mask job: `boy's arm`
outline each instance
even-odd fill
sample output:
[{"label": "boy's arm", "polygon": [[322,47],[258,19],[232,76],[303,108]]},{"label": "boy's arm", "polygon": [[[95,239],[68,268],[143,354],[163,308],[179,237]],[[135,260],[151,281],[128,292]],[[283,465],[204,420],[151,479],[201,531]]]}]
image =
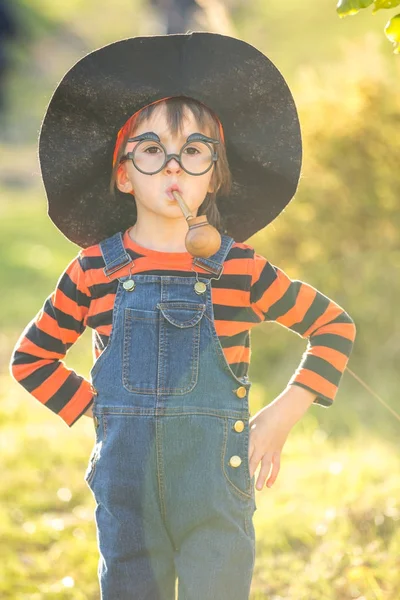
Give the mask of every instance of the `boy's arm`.
[{"label": "boy's arm", "polygon": [[89,408],[93,401],[95,391],[91,383],[66,366],[62,361],[68,350],[84,332],[91,299],[90,292],[85,279],[85,274],[82,268],[80,254],[69,263],[60,277],[55,289],[45,302],[42,308],[26,327],[15,345],[9,366],[11,375],[18,382],[39,401],[61,417],[70,428]]},{"label": "boy's arm", "polygon": [[308,344],[300,363],[288,384],[299,386],[317,395],[312,402],[327,407],[331,405],[336,395],[340,381],[352,351],[356,333],[356,328],[353,320],[339,305],[310,285],[298,280],[291,280],[285,272],[272,264],[261,255],[255,253],[250,262],[251,283],[250,290],[250,305],[253,311],[261,321],[276,321],[304,338],[308,338]]}]

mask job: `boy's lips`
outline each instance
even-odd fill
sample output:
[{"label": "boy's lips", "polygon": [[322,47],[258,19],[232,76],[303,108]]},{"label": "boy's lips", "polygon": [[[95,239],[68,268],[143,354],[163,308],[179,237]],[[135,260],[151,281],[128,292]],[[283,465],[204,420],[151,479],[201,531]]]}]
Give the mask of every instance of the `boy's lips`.
[{"label": "boy's lips", "polygon": [[180,188],[177,184],[173,184],[166,189],[166,192],[168,196],[171,200],[175,200],[175,199],[172,193],[173,191],[177,191],[181,194],[182,194],[182,190]]}]

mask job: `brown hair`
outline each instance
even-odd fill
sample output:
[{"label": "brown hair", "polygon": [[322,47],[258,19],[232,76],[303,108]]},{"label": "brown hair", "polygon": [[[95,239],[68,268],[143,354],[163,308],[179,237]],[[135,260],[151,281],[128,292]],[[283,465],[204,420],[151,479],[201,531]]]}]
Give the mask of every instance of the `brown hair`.
[{"label": "brown hair", "polygon": [[218,158],[213,169],[211,181],[214,191],[207,194],[203,202],[198,209],[197,216],[206,215],[209,223],[221,231],[223,227],[221,217],[216,202],[217,193],[228,196],[232,183],[232,178],[228,163],[221,124],[215,113],[205,105],[192,98],[182,96],[178,97],[171,97],[146,106],[129,118],[119,132],[114,152],[113,165],[109,191],[114,195],[117,188],[116,179],[120,158],[124,154],[127,141],[144,121],[150,118],[156,108],[160,105],[165,105],[167,122],[170,132],[174,135],[182,131],[184,112],[186,108],[190,110],[201,129],[207,128],[210,136],[220,142],[216,147],[218,154]]}]

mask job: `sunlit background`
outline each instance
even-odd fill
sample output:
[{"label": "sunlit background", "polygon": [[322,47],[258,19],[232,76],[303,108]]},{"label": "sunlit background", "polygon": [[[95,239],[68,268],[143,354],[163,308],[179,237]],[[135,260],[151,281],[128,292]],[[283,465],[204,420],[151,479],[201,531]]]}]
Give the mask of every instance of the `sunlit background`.
[{"label": "sunlit background", "polygon": [[[389,11],[338,19],[334,0],[192,0],[57,0],[14,0],[8,3],[15,21],[8,37],[0,37],[1,53],[7,66],[0,83],[0,257],[1,310],[0,357],[0,499],[0,598],[98,600],[97,562],[98,558],[94,520],[94,500],[83,478],[95,436],[91,420],[83,416],[71,429],[12,380],[7,370],[11,351],[22,330],[35,315],[54,288],[61,271],[80,250],[60,233],[48,216],[37,158],[37,137],[44,111],[58,82],[73,63],[93,49],[124,37],[202,30],[234,35],[258,47],[273,60],[287,79],[298,106],[304,142],[304,163],[298,194],[275,222],[246,241],[294,279],[304,280],[341,305],[355,320],[358,335],[348,367],[398,413],[400,258],[399,231],[400,168],[400,60],[383,34]],[[274,487],[256,493],[257,554],[251,600],[398,600],[400,587],[399,562],[400,477],[398,444],[400,420],[347,370],[332,407],[312,406],[290,434],[283,451],[281,470]],[[283,390],[299,362],[308,342],[276,323],[264,323],[252,330],[251,413],[268,404]],[[88,329],[68,354],[66,363],[87,378],[92,362],[91,333]]]}]

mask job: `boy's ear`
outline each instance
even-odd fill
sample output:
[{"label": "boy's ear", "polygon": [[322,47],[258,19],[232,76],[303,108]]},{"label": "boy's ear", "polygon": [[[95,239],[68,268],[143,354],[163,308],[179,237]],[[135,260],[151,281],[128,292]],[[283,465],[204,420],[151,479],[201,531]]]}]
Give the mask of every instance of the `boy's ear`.
[{"label": "boy's ear", "polygon": [[131,182],[128,177],[125,169],[123,165],[120,165],[120,166],[117,171],[116,176],[116,185],[118,189],[122,192],[127,193],[133,193],[133,187]]}]

